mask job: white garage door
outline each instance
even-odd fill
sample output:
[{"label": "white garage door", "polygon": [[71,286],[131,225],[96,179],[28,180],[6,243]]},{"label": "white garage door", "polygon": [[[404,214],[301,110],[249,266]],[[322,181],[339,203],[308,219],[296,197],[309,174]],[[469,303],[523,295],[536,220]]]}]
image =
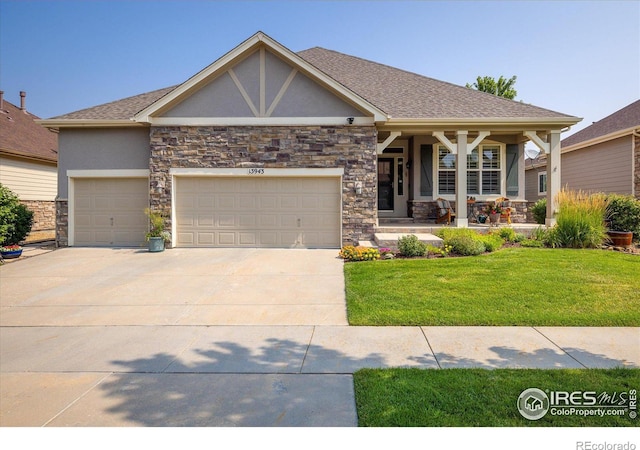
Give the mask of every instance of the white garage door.
[{"label": "white garage door", "polygon": [[306,178],[279,178],[177,177],[175,185],[177,245],[183,247],[271,247],[336,248],[340,246],[340,221],[341,199],[340,178]]},{"label": "white garage door", "polygon": [[100,178],[96,179],[75,179],[74,184],[74,245],[83,246],[139,246],[144,245],[148,222],[143,210],[148,206],[148,180],[143,178]]}]

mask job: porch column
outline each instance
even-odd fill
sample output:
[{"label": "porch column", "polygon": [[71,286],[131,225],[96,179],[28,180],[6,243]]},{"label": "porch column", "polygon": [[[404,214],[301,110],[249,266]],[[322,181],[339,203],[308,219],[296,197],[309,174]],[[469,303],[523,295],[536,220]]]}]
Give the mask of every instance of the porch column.
[{"label": "porch column", "polygon": [[555,215],[558,209],[556,198],[561,188],[561,157],[560,130],[554,130],[549,133],[547,140],[549,146],[549,150],[547,156],[547,208],[545,224],[548,228],[554,226],[556,222]]},{"label": "porch column", "polygon": [[456,204],[455,208],[456,212],[456,219],[455,223],[456,227],[460,227],[464,228],[468,227],[467,204],[467,156],[468,146],[467,139],[468,131],[458,129],[457,134],[456,176]]}]

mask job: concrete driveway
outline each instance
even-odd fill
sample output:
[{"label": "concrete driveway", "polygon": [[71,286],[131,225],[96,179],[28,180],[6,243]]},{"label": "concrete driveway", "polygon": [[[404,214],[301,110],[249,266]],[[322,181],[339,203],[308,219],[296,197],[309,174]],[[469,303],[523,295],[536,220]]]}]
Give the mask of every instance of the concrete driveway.
[{"label": "concrete driveway", "polygon": [[0,326],[229,325],[347,325],[342,264],[335,250],[228,249],[173,249],[158,253],[132,249],[65,248],[27,260],[14,262],[3,267],[1,271]]}]

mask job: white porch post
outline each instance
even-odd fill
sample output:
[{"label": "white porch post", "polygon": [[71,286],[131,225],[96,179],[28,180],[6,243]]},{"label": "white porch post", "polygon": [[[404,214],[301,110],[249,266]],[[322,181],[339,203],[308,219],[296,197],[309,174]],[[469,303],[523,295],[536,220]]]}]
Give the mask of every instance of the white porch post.
[{"label": "white porch post", "polygon": [[558,207],[556,199],[557,195],[561,189],[561,157],[560,130],[554,130],[549,133],[547,141],[549,145],[549,151],[547,155],[547,208],[545,224],[548,228],[554,226],[556,221],[555,217]]},{"label": "white porch post", "polygon": [[460,227],[464,228],[468,227],[467,204],[467,156],[468,146],[467,139],[468,131],[458,129],[457,134],[456,176],[456,204],[455,208],[456,212],[456,227]]}]

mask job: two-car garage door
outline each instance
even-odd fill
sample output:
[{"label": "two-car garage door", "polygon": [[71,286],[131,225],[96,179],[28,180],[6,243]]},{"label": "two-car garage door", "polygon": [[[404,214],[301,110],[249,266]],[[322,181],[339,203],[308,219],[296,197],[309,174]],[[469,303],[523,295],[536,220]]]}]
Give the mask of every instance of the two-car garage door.
[{"label": "two-car garage door", "polygon": [[180,247],[277,247],[334,248],[340,246],[341,214],[341,196],[340,179],[336,177],[287,177],[271,178],[259,177],[176,177],[174,185],[176,232],[176,244]]}]

